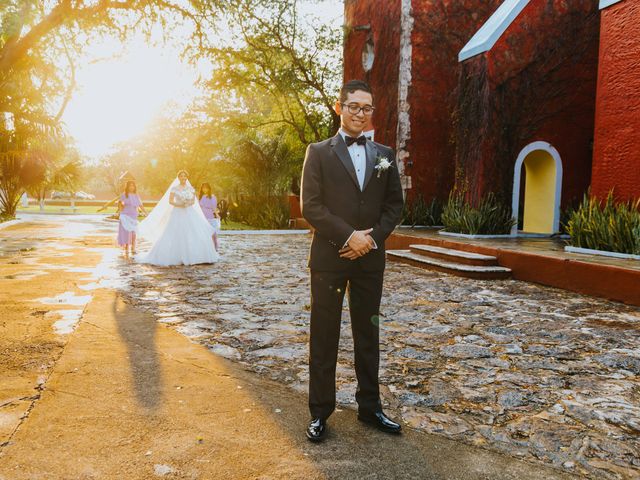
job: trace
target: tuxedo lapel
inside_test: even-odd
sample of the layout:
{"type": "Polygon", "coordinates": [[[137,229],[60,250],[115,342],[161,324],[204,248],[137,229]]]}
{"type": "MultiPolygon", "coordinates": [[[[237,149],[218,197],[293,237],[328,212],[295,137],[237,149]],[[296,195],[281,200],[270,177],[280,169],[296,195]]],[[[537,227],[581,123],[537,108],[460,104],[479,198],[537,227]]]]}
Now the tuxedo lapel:
{"type": "Polygon", "coordinates": [[[362,191],[365,190],[370,180],[373,175],[375,167],[375,163],[378,153],[377,148],[372,141],[367,140],[365,147],[366,153],[366,165],[365,176],[362,191]]]}
{"type": "Polygon", "coordinates": [[[340,134],[333,137],[330,144],[334,152],[340,160],[343,165],[357,188],[360,190],[359,182],[358,182],[354,165],[346,145],[340,134]]]}

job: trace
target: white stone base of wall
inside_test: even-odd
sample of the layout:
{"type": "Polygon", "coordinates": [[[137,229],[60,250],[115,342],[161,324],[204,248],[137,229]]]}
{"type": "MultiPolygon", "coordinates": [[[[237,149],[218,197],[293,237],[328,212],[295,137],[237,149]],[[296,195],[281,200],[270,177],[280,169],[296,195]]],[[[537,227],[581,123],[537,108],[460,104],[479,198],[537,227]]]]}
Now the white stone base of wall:
{"type": "Polygon", "coordinates": [[[582,247],[565,246],[564,250],[570,253],[574,253],[605,256],[616,258],[625,259],[640,260],[640,255],[627,254],[623,253],[591,249],[581,248],[582,247]]]}

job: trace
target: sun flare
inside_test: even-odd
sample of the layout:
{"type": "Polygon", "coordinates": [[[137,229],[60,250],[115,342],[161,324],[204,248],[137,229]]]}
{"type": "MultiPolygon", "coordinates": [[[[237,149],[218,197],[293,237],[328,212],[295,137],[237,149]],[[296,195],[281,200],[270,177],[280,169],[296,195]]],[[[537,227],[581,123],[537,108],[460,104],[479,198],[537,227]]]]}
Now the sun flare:
{"type": "Polygon", "coordinates": [[[182,109],[197,93],[196,83],[197,72],[180,60],[178,52],[170,47],[148,45],[143,39],[129,44],[124,54],[113,56],[114,43],[105,43],[92,48],[94,57],[109,59],[81,65],[78,74],[78,91],[68,106],[64,119],[81,152],[87,156],[95,158],[105,154],[115,144],[140,134],[151,121],[166,108],[182,109]]]}

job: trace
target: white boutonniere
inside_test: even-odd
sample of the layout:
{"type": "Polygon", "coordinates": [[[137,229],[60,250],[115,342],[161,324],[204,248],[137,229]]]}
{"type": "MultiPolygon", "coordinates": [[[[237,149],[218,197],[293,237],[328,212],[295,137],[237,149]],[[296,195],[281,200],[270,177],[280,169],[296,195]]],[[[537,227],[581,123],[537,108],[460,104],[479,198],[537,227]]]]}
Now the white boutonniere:
{"type": "Polygon", "coordinates": [[[392,161],[391,161],[386,157],[377,157],[376,162],[374,169],[377,170],[377,178],[380,178],[381,174],[385,171],[392,167],[392,161]]]}

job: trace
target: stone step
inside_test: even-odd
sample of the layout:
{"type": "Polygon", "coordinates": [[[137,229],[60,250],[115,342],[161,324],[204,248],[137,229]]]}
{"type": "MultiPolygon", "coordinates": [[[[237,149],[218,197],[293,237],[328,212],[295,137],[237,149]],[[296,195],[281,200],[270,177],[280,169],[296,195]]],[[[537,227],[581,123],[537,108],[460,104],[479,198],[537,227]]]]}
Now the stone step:
{"type": "Polygon", "coordinates": [[[415,253],[410,250],[387,250],[387,254],[391,260],[395,260],[418,267],[439,271],[450,274],[475,279],[505,279],[511,277],[511,269],[499,266],[486,266],[470,265],[446,261],[415,253]]]}
{"type": "Polygon", "coordinates": [[[486,266],[498,266],[497,258],[493,256],[442,247],[431,245],[419,244],[409,245],[412,252],[418,254],[450,262],[469,265],[486,266]]]}

